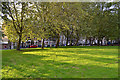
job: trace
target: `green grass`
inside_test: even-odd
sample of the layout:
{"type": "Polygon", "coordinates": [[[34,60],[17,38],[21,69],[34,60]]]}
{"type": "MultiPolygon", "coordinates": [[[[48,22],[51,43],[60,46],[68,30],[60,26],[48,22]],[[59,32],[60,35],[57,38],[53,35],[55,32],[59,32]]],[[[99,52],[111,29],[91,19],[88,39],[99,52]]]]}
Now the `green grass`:
{"type": "Polygon", "coordinates": [[[95,46],[75,47],[76,46],[72,47],[54,48],[46,48],[43,50],[40,48],[22,49],[22,51],[10,50],[3,50],[2,53],[2,78],[25,78],[29,77],[36,78],[44,78],[42,77],[49,78],[118,78],[118,46],[105,46],[97,47],[99,46],[95,46]]]}

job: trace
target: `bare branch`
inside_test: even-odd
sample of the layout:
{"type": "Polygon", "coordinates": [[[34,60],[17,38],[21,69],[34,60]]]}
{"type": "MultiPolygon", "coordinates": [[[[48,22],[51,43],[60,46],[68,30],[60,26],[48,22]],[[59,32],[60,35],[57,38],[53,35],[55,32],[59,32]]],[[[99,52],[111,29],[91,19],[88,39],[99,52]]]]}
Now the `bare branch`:
{"type": "Polygon", "coordinates": [[[19,34],[18,30],[15,24],[15,20],[12,15],[11,9],[8,3],[8,8],[7,8],[9,12],[9,16],[12,18],[14,27],[17,33],[18,34],[19,34]]]}
{"type": "Polygon", "coordinates": [[[18,17],[17,13],[18,15],[18,13],[14,3],[13,4],[14,8],[17,21],[17,26],[20,28],[18,17]]]}

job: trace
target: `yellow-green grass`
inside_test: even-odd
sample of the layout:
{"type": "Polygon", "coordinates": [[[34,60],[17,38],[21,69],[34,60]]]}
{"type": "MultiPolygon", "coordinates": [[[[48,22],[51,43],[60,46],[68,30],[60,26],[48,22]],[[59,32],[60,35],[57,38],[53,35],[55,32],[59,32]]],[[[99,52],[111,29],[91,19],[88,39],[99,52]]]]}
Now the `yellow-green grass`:
{"type": "Polygon", "coordinates": [[[42,50],[41,48],[35,48],[21,49],[21,51],[11,50],[3,50],[2,53],[2,78],[25,78],[29,77],[36,78],[118,78],[118,46],[100,46],[102,47],[96,46],[90,46],[78,47],[74,46],[72,47],[50,48],[46,48],[42,50]]]}

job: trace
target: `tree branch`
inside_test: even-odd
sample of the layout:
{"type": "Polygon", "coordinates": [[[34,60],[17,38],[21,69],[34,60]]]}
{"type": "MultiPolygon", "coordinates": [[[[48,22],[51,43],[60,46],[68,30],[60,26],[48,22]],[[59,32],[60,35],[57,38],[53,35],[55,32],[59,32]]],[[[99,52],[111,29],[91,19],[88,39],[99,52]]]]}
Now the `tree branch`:
{"type": "Polygon", "coordinates": [[[14,8],[17,21],[18,24],[16,25],[20,28],[18,17],[18,15],[16,14],[18,14],[17,10],[15,6],[15,4],[13,4],[14,8]]]}
{"type": "Polygon", "coordinates": [[[9,16],[12,18],[14,27],[18,35],[19,35],[19,33],[17,29],[15,24],[15,20],[12,15],[11,9],[8,3],[8,8],[7,8],[9,12],[9,16]]]}

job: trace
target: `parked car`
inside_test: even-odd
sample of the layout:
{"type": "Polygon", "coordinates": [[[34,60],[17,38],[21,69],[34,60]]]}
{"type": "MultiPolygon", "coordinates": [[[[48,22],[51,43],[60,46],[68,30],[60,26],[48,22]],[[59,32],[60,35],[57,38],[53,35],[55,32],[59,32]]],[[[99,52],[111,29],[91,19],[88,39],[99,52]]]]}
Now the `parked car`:
{"type": "Polygon", "coordinates": [[[37,45],[31,45],[30,48],[37,48],[37,45]]]}

